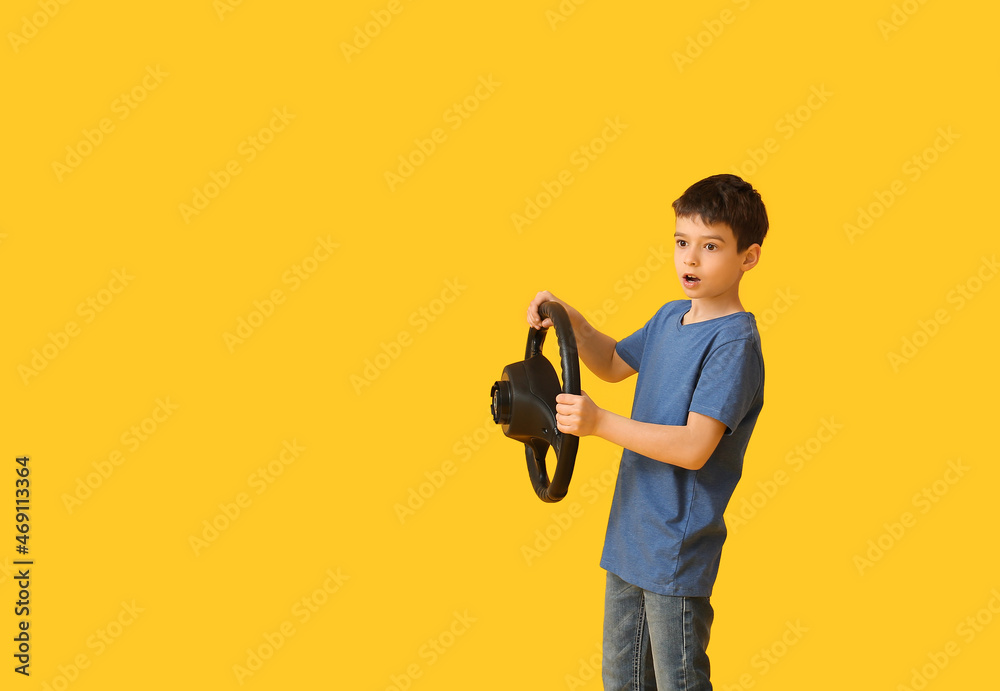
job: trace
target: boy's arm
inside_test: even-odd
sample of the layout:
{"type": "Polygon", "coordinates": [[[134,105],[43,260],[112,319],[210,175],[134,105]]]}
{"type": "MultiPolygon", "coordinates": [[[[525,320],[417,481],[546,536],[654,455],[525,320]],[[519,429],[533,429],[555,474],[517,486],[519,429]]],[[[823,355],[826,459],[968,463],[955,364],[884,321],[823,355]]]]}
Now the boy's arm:
{"type": "Polygon", "coordinates": [[[686,425],[681,426],[657,424],[637,421],[600,408],[583,392],[583,396],[560,393],[557,397],[557,423],[559,431],[579,436],[594,435],[649,458],[691,470],[698,470],[703,466],[714,451],[726,430],[726,424],[711,417],[694,412],[689,412],[686,425]]]}
{"type": "Polygon", "coordinates": [[[570,319],[576,340],[578,352],[586,367],[603,381],[618,382],[636,373],[616,352],[617,341],[591,326],[580,312],[547,291],[543,291],[538,293],[528,306],[527,319],[530,326],[536,329],[552,327],[552,321],[547,318],[543,321],[538,312],[538,306],[547,301],[557,302],[564,307],[570,319]]]}

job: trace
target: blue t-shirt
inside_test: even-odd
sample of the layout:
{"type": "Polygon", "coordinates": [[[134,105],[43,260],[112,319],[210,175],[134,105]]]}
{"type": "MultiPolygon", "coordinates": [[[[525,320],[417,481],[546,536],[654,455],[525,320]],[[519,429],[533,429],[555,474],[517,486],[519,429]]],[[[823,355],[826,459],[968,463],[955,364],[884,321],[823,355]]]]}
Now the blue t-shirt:
{"type": "Polygon", "coordinates": [[[742,312],[684,326],[680,321],[691,307],[690,299],[666,303],[640,330],[616,344],[618,355],[638,373],[631,418],[650,423],[685,426],[690,410],[723,422],[727,428],[717,447],[701,470],[687,470],[624,449],[615,489],[601,566],[636,586],[659,594],[677,596],[710,596],[717,574],[726,531],[723,514],[741,474],[745,450],[763,403],[764,368],[758,331],[753,314],[742,312]]]}

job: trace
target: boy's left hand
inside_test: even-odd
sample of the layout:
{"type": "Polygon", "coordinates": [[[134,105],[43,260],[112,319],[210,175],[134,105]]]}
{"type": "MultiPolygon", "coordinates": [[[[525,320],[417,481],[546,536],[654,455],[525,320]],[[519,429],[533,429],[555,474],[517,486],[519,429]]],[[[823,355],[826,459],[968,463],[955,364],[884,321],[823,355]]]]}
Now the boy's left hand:
{"type": "Polygon", "coordinates": [[[556,419],[559,432],[572,434],[580,437],[594,434],[602,409],[595,404],[583,390],[579,396],[571,394],[560,393],[556,398],[556,419]]]}

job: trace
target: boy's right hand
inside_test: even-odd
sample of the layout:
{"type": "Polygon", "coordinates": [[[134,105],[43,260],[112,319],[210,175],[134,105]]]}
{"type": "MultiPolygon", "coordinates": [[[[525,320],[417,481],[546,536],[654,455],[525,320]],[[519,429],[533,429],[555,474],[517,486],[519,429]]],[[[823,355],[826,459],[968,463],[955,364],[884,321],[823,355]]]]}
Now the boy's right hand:
{"type": "Polygon", "coordinates": [[[556,302],[566,307],[568,306],[548,291],[540,291],[529,304],[527,312],[527,321],[532,328],[537,329],[549,328],[553,326],[553,321],[549,318],[545,318],[544,321],[538,311],[539,306],[543,303],[549,301],[556,302]]]}

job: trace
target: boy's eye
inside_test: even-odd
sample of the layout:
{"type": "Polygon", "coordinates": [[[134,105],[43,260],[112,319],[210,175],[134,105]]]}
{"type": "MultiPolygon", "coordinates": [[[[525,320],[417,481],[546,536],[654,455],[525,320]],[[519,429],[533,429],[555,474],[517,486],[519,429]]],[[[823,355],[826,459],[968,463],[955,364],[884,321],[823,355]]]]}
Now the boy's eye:
{"type": "Polygon", "coordinates": [[[685,247],[686,245],[686,241],[677,238],[676,243],[678,247],[685,247]]]}
{"type": "Polygon", "coordinates": [[[717,246],[713,243],[708,243],[705,248],[711,251],[717,249],[717,246]]]}

